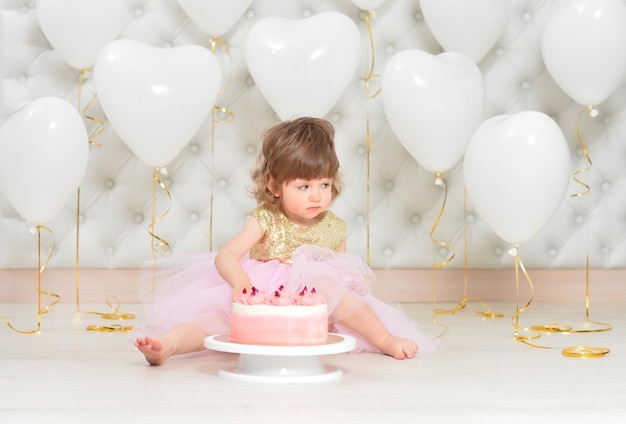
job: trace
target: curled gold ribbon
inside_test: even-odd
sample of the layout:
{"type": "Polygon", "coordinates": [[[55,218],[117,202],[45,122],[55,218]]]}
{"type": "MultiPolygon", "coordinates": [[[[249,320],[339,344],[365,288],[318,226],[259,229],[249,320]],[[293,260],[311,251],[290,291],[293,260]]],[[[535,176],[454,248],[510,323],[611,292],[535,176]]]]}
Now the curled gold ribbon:
{"type": "Polygon", "coordinates": [[[570,197],[579,197],[585,195],[589,193],[590,189],[589,185],[580,180],[578,176],[590,170],[592,166],[592,162],[589,154],[581,135],[579,124],[580,118],[587,113],[588,119],[592,116],[595,111],[590,107],[589,107],[580,112],[577,121],[576,126],[576,130],[577,140],[582,151],[588,163],[588,165],[579,169],[574,172],[573,177],[574,181],[583,187],[585,189],[583,191],[576,193],[570,194],[570,197]]]}
{"type": "MultiPolygon", "coordinates": [[[[589,256],[588,252],[586,256],[585,275],[585,326],[592,323],[598,326],[595,328],[574,328],[569,325],[561,325],[556,323],[545,325],[536,325],[532,327],[535,331],[567,334],[576,333],[591,333],[608,331],[612,329],[612,325],[607,323],[591,321],[589,317],[589,307],[590,303],[589,288],[589,256]]],[[[582,137],[579,122],[583,115],[587,115],[587,120],[597,115],[597,111],[590,106],[579,113],[576,125],[576,134],[579,145],[587,161],[588,165],[579,169],[574,172],[573,177],[574,181],[583,187],[583,190],[577,193],[570,194],[570,197],[579,197],[584,196],[590,193],[590,186],[582,181],[578,176],[590,170],[592,166],[592,162],[588,151],[582,137]]],[[[605,348],[593,348],[585,346],[578,346],[570,348],[563,349],[563,356],[584,358],[593,357],[602,357],[609,353],[611,349],[605,348]]]]}
{"type": "Polygon", "coordinates": [[[152,239],[152,248],[153,258],[156,258],[156,255],[169,252],[170,246],[168,242],[155,234],[154,229],[157,223],[159,222],[169,213],[171,205],[171,194],[159,176],[160,174],[167,175],[167,168],[156,168],[153,172],[153,183],[152,216],[148,231],[152,239]],[[163,213],[157,217],[156,214],[156,209],[157,187],[160,187],[166,194],[168,202],[163,213]]]}
{"type": "Polygon", "coordinates": [[[36,278],[37,304],[37,317],[36,328],[29,330],[21,330],[14,326],[7,318],[0,316],[0,318],[9,328],[18,333],[23,334],[32,334],[40,332],[41,328],[41,316],[52,311],[52,307],[59,303],[61,299],[60,295],[48,291],[42,290],[41,277],[56,249],[56,242],[54,239],[54,233],[50,228],[42,225],[37,225],[35,229],[37,233],[38,261],[38,270],[36,278]],[[53,245],[48,255],[43,264],[41,260],[41,230],[46,230],[53,236],[53,245]],[[46,306],[42,306],[42,294],[53,298],[54,300],[46,306]]]}
{"type": "MultiPolygon", "coordinates": [[[[552,349],[551,347],[540,345],[530,341],[541,337],[541,331],[569,333],[573,332],[571,329],[567,332],[562,330],[568,328],[556,324],[552,324],[545,326],[534,326],[529,329],[522,329],[530,334],[528,335],[520,335],[519,318],[521,313],[528,309],[533,301],[534,293],[534,286],[519,256],[517,244],[509,253],[515,256],[516,292],[519,297],[519,268],[523,271],[529,285],[531,292],[530,300],[520,309],[518,304],[516,313],[512,316],[512,321],[515,329],[514,336],[516,340],[527,345],[535,348],[552,349]]],[[[567,357],[588,358],[598,358],[606,356],[610,351],[610,349],[602,347],[576,346],[561,349],[562,355],[567,357]]]]}
{"type": "Polygon", "coordinates": [[[610,353],[610,349],[601,347],[575,346],[562,349],[562,355],[567,357],[582,358],[600,358],[605,356],[610,353]]]}
{"type": "MultiPolygon", "coordinates": [[[[83,313],[99,315],[105,319],[133,319],[135,314],[124,314],[119,311],[119,302],[115,299],[117,303],[115,308],[108,299],[106,301],[107,305],[115,310],[113,313],[106,313],[91,311],[82,311],[80,305],[80,219],[81,200],[80,191],[80,187],[78,187],[77,192],[76,232],[76,256],[75,261],[76,277],[75,275],[76,283],[76,310],[83,313]]],[[[82,111],[83,117],[96,123],[95,130],[91,131],[89,135],[89,144],[96,147],[101,147],[102,145],[94,140],[99,136],[104,133],[105,127],[104,121],[94,116],[86,114],[96,100],[97,95],[94,95],[82,111]]],[[[78,110],[81,111],[82,91],[84,80],[87,74],[93,72],[93,68],[82,68],[79,75],[78,98],[78,110]]]]}
{"type": "MultiPolygon", "coordinates": [[[[371,253],[370,228],[371,227],[370,218],[371,192],[371,130],[369,105],[366,105],[366,156],[367,168],[366,207],[366,221],[367,225],[366,234],[366,263],[370,265],[371,253]]],[[[368,102],[380,93],[380,89],[371,95],[371,80],[376,77],[381,77],[374,74],[375,62],[375,48],[372,28],[370,18],[371,16],[375,17],[375,13],[371,10],[366,11],[364,19],[366,24],[369,40],[371,58],[365,78],[366,101],[368,102]]]]}

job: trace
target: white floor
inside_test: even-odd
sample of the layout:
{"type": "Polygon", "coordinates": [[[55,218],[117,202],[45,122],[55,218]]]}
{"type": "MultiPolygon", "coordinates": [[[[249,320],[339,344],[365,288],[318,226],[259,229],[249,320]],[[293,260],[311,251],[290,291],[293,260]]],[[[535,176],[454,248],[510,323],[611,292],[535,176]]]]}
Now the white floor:
{"type": "MultiPolygon", "coordinates": [[[[141,309],[135,304],[122,305],[121,312],[138,314],[135,320],[112,322],[77,310],[72,304],[60,303],[42,317],[40,334],[18,334],[5,325],[0,328],[0,423],[51,422],[80,423],[178,422],[183,423],[471,423],[626,423],[626,308],[622,303],[606,303],[590,305],[589,320],[612,324],[610,331],[568,334],[545,333],[533,342],[548,349],[527,346],[515,340],[512,319],[517,305],[513,303],[489,304],[493,310],[504,314],[503,318],[482,318],[473,311],[480,306],[471,302],[466,309],[454,314],[434,315],[432,303],[405,304],[406,312],[420,321],[422,329],[436,336],[446,327],[440,352],[401,362],[383,355],[341,353],[322,357],[325,365],[343,370],[343,379],[335,382],[298,384],[266,384],[231,381],[217,376],[219,369],[231,369],[237,358],[236,354],[220,352],[173,360],[160,367],[149,367],[133,346],[131,333],[86,331],[88,325],[137,325],[141,320],[141,309]],[[578,345],[609,348],[612,352],[601,358],[573,358],[562,356],[561,348],[578,345]]],[[[555,323],[581,328],[586,320],[586,305],[574,303],[534,303],[519,315],[519,328],[555,323]]],[[[0,314],[22,329],[33,328],[36,323],[36,306],[28,304],[0,304],[0,314]]],[[[82,311],[98,311],[99,305],[81,306],[82,311]]],[[[444,309],[455,304],[439,304],[444,309]]]]}

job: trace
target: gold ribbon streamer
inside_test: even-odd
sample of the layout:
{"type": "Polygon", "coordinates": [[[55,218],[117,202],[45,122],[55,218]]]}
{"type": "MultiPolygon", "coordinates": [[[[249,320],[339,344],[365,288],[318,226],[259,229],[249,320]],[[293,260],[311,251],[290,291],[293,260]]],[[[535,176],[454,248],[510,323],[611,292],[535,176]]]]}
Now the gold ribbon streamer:
{"type": "MultiPolygon", "coordinates": [[[[593,328],[574,328],[570,325],[562,325],[555,323],[544,325],[536,325],[532,327],[533,330],[542,332],[567,334],[576,333],[592,333],[608,331],[612,329],[612,325],[607,323],[592,321],[589,318],[589,307],[590,303],[589,288],[589,252],[586,256],[585,275],[585,325],[595,324],[599,327],[593,328]]],[[[590,193],[590,186],[577,177],[581,174],[587,172],[592,168],[592,161],[589,154],[582,137],[579,122],[583,115],[587,115],[587,122],[589,125],[589,119],[598,113],[590,106],[579,113],[576,125],[576,134],[579,145],[589,165],[581,168],[574,172],[573,177],[574,181],[584,188],[581,192],[570,194],[570,197],[581,197],[590,193]]],[[[609,353],[611,349],[605,348],[592,348],[584,346],[577,346],[563,349],[563,356],[584,358],[595,357],[600,357],[609,353]]]]}
{"type": "MultiPolygon", "coordinates": [[[[119,310],[119,303],[115,298],[116,304],[115,308],[107,298],[106,305],[114,309],[114,313],[106,313],[91,311],[82,311],[80,305],[80,235],[80,218],[81,202],[80,187],[78,187],[77,192],[76,232],[76,250],[75,265],[76,273],[75,277],[76,281],[75,293],[76,301],[76,310],[83,313],[99,315],[105,319],[133,319],[136,315],[121,313],[119,310]]],[[[97,97],[95,93],[82,111],[83,117],[96,123],[96,129],[90,132],[89,139],[89,144],[96,147],[101,147],[102,145],[94,140],[99,136],[105,132],[105,122],[102,120],[86,113],[91,108],[97,97]]],[[[82,91],[85,75],[94,71],[92,68],[82,68],[79,75],[78,98],[78,110],[81,111],[82,91]]]]}
{"type": "MultiPolygon", "coordinates": [[[[370,226],[371,183],[371,136],[370,121],[369,104],[366,104],[366,160],[367,164],[366,211],[366,262],[369,266],[371,257],[370,226]]],[[[371,80],[376,77],[381,77],[374,74],[375,62],[375,48],[372,29],[370,20],[370,16],[375,17],[375,13],[369,9],[365,14],[364,18],[368,33],[370,47],[371,59],[364,81],[365,81],[366,99],[367,103],[374,98],[380,93],[380,89],[376,91],[372,96],[371,92],[371,80]]]]}
{"type": "Polygon", "coordinates": [[[153,172],[153,180],[154,182],[153,187],[152,214],[151,223],[148,231],[152,238],[152,248],[153,258],[156,258],[156,254],[161,254],[169,252],[170,247],[169,243],[155,234],[154,229],[157,223],[161,221],[169,212],[171,204],[171,195],[168,189],[159,177],[159,174],[167,175],[167,171],[166,168],[156,168],[153,172]],[[157,218],[155,213],[157,194],[157,187],[161,187],[167,196],[168,202],[164,212],[157,218]]]}
{"type": "MultiPolygon", "coordinates": [[[[518,251],[519,247],[517,244],[509,253],[515,257],[516,294],[519,299],[519,269],[521,269],[528,282],[531,291],[531,295],[527,303],[521,308],[517,304],[516,311],[512,318],[512,322],[514,326],[514,336],[516,340],[531,347],[545,349],[552,349],[551,347],[539,345],[531,341],[541,337],[541,331],[537,330],[537,326],[531,327],[532,329],[522,328],[528,335],[520,335],[519,318],[522,312],[526,311],[533,301],[534,295],[534,285],[521,260],[518,251]]],[[[580,358],[597,358],[605,356],[610,352],[610,349],[601,347],[577,346],[562,348],[561,352],[563,356],[580,358]]],[[[542,328],[550,329],[554,332],[558,331],[564,327],[554,324],[542,328]]],[[[568,332],[561,332],[565,334],[568,332]]]]}
{"type": "MultiPolygon", "coordinates": [[[[220,106],[214,105],[212,112],[211,131],[211,166],[214,171],[215,168],[214,163],[215,153],[215,123],[224,124],[231,123],[234,119],[234,114],[228,109],[220,106]],[[228,119],[216,119],[215,115],[216,111],[227,115],[228,119]]],[[[209,250],[213,251],[213,219],[214,199],[215,183],[213,177],[212,182],[210,200],[209,236],[209,250]]],[[[212,54],[215,54],[218,46],[226,53],[229,59],[230,69],[232,70],[233,61],[232,56],[228,47],[219,37],[213,37],[210,41],[212,54]]],[[[231,73],[229,73],[229,77],[217,97],[221,97],[230,85],[232,77],[231,73]]]]}
{"type": "Polygon", "coordinates": [[[48,227],[41,225],[36,225],[37,236],[38,258],[38,272],[36,278],[37,285],[36,289],[38,297],[37,304],[37,319],[36,328],[29,330],[21,330],[14,326],[7,318],[0,316],[0,318],[9,328],[18,333],[23,334],[31,334],[38,333],[41,329],[41,316],[52,311],[52,307],[59,303],[61,299],[60,295],[48,291],[42,290],[41,279],[42,274],[56,250],[56,244],[53,231],[48,227]],[[41,259],[41,230],[46,230],[53,236],[53,245],[48,256],[42,266],[41,259]],[[42,307],[42,294],[56,299],[44,307],[42,307]]]}
{"type": "Polygon", "coordinates": [[[581,149],[588,163],[588,166],[579,169],[574,172],[573,177],[574,181],[582,186],[585,189],[581,192],[570,194],[570,197],[579,197],[585,195],[589,193],[590,189],[589,185],[585,183],[577,177],[581,174],[587,172],[592,168],[592,162],[590,156],[582,138],[579,125],[580,118],[585,114],[587,114],[589,119],[596,111],[589,107],[585,109],[579,114],[576,125],[576,133],[578,142],[581,149]]]}

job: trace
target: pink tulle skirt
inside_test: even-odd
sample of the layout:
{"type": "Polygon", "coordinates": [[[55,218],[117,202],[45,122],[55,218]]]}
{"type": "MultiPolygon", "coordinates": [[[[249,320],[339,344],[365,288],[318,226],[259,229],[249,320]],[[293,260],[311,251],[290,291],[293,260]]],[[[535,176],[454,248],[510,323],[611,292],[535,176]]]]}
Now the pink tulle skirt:
{"type": "MultiPolygon", "coordinates": [[[[373,272],[360,257],[347,253],[337,253],[329,249],[306,245],[294,252],[291,265],[275,261],[263,262],[245,257],[241,261],[242,266],[249,276],[253,285],[261,291],[274,292],[282,285],[291,292],[300,292],[305,286],[310,290],[314,288],[327,299],[329,317],[329,323],[333,324],[333,332],[354,336],[358,343],[353,352],[381,352],[362,337],[341,324],[341,320],[367,304],[392,334],[414,340],[418,345],[420,353],[435,351],[437,344],[435,340],[419,331],[417,323],[407,316],[398,305],[393,305],[380,301],[371,294],[369,286],[375,279],[373,272]]],[[[196,254],[158,260],[144,264],[142,268],[141,297],[147,308],[147,322],[136,330],[143,335],[157,336],[180,323],[194,323],[209,334],[229,334],[232,303],[232,288],[218,273],[214,264],[215,252],[205,252],[196,254]]]]}

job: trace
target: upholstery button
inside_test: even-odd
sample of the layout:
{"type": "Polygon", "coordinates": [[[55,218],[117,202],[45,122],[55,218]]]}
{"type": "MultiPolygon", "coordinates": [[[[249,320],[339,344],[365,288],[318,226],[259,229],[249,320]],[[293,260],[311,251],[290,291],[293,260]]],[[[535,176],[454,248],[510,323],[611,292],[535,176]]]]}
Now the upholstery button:
{"type": "Polygon", "coordinates": [[[82,213],[81,212],[78,216],[78,220],[81,224],[82,223],[85,221],[85,215],[82,213]]]}
{"type": "Polygon", "coordinates": [[[362,156],[366,154],[367,150],[365,146],[359,146],[357,149],[357,154],[362,156]]]}
{"type": "Polygon", "coordinates": [[[387,45],[386,49],[385,50],[388,54],[392,54],[394,53],[396,49],[395,48],[393,45],[387,45]]]}
{"type": "Polygon", "coordinates": [[[246,154],[247,152],[250,156],[251,155],[255,154],[256,150],[255,146],[253,145],[248,145],[246,148],[246,154]]]}
{"type": "Polygon", "coordinates": [[[557,250],[553,248],[552,248],[548,250],[548,256],[552,258],[555,258],[557,255],[557,250]]]}
{"type": "Polygon", "coordinates": [[[448,254],[448,249],[444,247],[441,247],[439,250],[439,255],[442,256],[447,256],[448,254]]]}
{"type": "Polygon", "coordinates": [[[606,125],[611,123],[611,117],[607,115],[603,118],[603,123],[606,125]]]}
{"type": "Polygon", "coordinates": [[[504,50],[500,47],[495,50],[495,52],[496,56],[501,57],[499,56],[503,56],[504,52],[504,50]]]}
{"type": "Polygon", "coordinates": [[[503,250],[499,247],[495,247],[493,251],[494,256],[498,257],[502,256],[503,252],[503,250]]]}
{"type": "Polygon", "coordinates": [[[135,16],[139,17],[143,15],[144,14],[144,10],[141,8],[135,8],[134,12],[135,16]]]}
{"type": "Polygon", "coordinates": [[[606,255],[610,253],[610,249],[608,247],[604,246],[605,247],[602,247],[601,251],[603,255],[606,255]]]}
{"type": "Polygon", "coordinates": [[[412,214],[410,218],[411,223],[416,224],[418,224],[420,221],[420,216],[416,214],[412,214]]]}
{"type": "Polygon", "coordinates": [[[194,212],[193,212],[189,214],[189,220],[192,222],[197,222],[199,218],[199,217],[198,213],[194,212]]]}
{"type": "Polygon", "coordinates": [[[338,113],[334,113],[333,115],[332,113],[331,120],[334,122],[339,122],[340,120],[340,115],[338,113]]]}
{"type": "Polygon", "coordinates": [[[394,186],[394,185],[393,181],[386,181],[384,185],[386,190],[392,190],[394,186]]]}
{"type": "Polygon", "coordinates": [[[228,185],[227,181],[224,179],[220,179],[218,182],[218,186],[223,189],[227,187],[228,185]]]}
{"type": "Polygon", "coordinates": [[[21,12],[19,13],[25,14],[29,12],[30,10],[30,8],[26,5],[22,5],[19,10],[21,12]]]}
{"type": "Polygon", "coordinates": [[[25,83],[27,80],[28,79],[26,75],[23,74],[18,77],[18,81],[21,83],[25,83]]]}
{"type": "Polygon", "coordinates": [[[254,18],[255,14],[253,10],[251,9],[250,9],[245,13],[246,17],[250,19],[254,18]]]}
{"type": "Polygon", "coordinates": [[[107,247],[105,250],[105,254],[108,256],[113,256],[114,252],[115,254],[115,249],[112,247],[107,247]]]}
{"type": "Polygon", "coordinates": [[[530,12],[526,12],[522,15],[522,19],[527,22],[530,22],[532,19],[532,14],[530,12]]]}
{"type": "Polygon", "coordinates": [[[193,154],[197,154],[200,150],[198,143],[191,143],[189,146],[189,152],[193,154]]]}
{"type": "Polygon", "coordinates": [[[302,16],[306,18],[310,17],[312,14],[310,9],[304,9],[302,12],[302,16]]]}
{"type": "Polygon", "coordinates": [[[466,218],[466,222],[468,223],[472,223],[475,222],[475,217],[474,215],[470,213],[471,214],[467,214],[466,218]]]}
{"type": "Polygon", "coordinates": [[[144,221],[144,217],[143,214],[139,213],[136,213],[134,216],[134,222],[138,224],[143,222],[144,221]]]}
{"type": "Polygon", "coordinates": [[[419,22],[423,21],[424,17],[422,12],[416,12],[414,15],[414,17],[415,21],[419,22]]]}
{"type": "Polygon", "coordinates": [[[584,216],[580,215],[576,215],[575,219],[575,223],[580,225],[581,224],[585,222],[584,216]]]}
{"type": "Polygon", "coordinates": [[[173,46],[171,42],[164,42],[162,46],[164,48],[171,48],[173,46]]]}
{"type": "Polygon", "coordinates": [[[393,249],[388,247],[384,249],[384,255],[388,257],[392,256],[393,252],[393,249]]]}
{"type": "Polygon", "coordinates": [[[521,83],[521,88],[524,90],[528,90],[530,88],[530,84],[526,81],[525,81],[521,83]]]}
{"type": "Polygon", "coordinates": [[[249,76],[245,79],[245,83],[249,86],[253,86],[255,84],[254,79],[250,76],[249,76]]]}
{"type": "Polygon", "coordinates": [[[361,224],[365,222],[366,221],[364,216],[362,215],[357,215],[356,220],[357,223],[361,224]]]}
{"type": "Polygon", "coordinates": [[[112,179],[109,179],[105,180],[105,186],[107,189],[111,189],[115,187],[115,181],[112,179]]]}
{"type": "Polygon", "coordinates": [[[610,188],[610,183],[608,182],[603,182],[601,185],[601,189],[604,191],[608,191],[610,188]]]}

